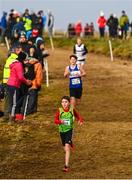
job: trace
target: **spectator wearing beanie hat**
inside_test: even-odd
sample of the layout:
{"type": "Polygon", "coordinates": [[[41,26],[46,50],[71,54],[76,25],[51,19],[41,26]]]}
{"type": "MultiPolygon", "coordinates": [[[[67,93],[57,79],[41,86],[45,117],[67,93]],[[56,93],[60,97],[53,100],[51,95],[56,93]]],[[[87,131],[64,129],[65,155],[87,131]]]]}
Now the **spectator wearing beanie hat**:
{"type": "Polygon", "coordinates": [[[98,18],[97,23],[99,27],[99,29],[100,37],[104,37],[105,32],[105,28],[107,21],[104,16],[104,12],[102,10],[100,13],[100,17],[98,18]]]}
{"type": "Polygon", "coordinates": [[[32,37],[38,37],[39,33],[38,29],[33,29],[32,32],[32,37]]]}

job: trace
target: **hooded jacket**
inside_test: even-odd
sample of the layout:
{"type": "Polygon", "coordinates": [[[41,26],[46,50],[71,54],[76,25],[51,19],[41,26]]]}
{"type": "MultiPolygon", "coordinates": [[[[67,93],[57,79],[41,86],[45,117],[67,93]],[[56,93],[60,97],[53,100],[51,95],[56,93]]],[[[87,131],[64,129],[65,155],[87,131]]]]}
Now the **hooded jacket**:
{"type": "Polygon", "coordinates": [[[30,58],[29,63],[34,64],[35,78],[32,80],[32,84],[31,89],[37,89],[41,87],[41,83],[43,78],[43,73],[42,66],[37,59],[31,59],[30,58]]]}
{"type": "Polygon", "coordinates": [[[97,22],[99,27],[100,28],[104,28],[107,22],[107,21],[104,16],[100,16],[97,22]]]}
{"type": "Polygon", "coordinates": [[[10,65],[10,76],[7,83],[8,85],[13,86],[17,88],[21,88],[20,87],[22,83],[27,84],[27,80],[25,78],[23,74],[23,68],[22,63],[17,60],[14,60],[10,65]]]}

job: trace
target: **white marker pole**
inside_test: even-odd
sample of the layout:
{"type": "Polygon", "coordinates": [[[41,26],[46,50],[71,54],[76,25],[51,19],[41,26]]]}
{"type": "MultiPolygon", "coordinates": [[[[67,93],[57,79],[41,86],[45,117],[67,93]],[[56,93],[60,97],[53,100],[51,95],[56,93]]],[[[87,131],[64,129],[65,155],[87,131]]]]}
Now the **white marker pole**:
{"type": "Polygon", "coordinates": [[[8,51],[10,49],[8,40],[6,36],[5,35],[5,40],[8,51]]]}
{"type": "Polygon", "coordinates": [[[26,100],[26,102],[24,112],[23,120],[25,120],[26,115],[27,111],[28,103],[29,99],[29,95],[27,95],[26,100]]]}
{"type": "Polygon", "coordinates": [[[53,51],[54,49],[53,40],[51,36],[50,37],[50,41],[52,49],[53,51]]]}
{"type": "Polygon", "coordinates": [[[109,41],[109,45],[110,51],[111,61],[113,61],[113,57],[112,46],[110,39],[109,41]]]}
{"type": "Polygon", "coordinates": [[[44,61],[44,63],[46,74],[46,84],[48,88],[49,86],[49,81],[48,68],[48,63],[46,58],[44,61]]]}

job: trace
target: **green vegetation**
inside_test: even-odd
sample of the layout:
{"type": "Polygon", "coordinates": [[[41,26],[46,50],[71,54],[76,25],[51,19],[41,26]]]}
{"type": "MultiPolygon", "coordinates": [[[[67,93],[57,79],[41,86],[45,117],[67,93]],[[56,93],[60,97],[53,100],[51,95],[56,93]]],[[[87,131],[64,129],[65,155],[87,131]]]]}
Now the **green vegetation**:
{"type": "MultiPolygon", "coordinates": [[[[113,56],[116,57],[118,57],[122,59],[126,58],[127,59],[131,60],[132,58],[132,39],[123,40],[119,39],[115,39],[111,40],[113,52],[113,56]]],[[[104,39],[94,38],[90,37],[92,38],[83,38],[83,41],[86,45],[87,46],[90,53],[101,54],[108,56],[110,55],[109,45],[108,40],[110,39],[106,38],[104,39]]],[[[54,45],[55,47],[69,49],[69,48],[72,49],[74,44],[76,43],[76,38],[55,38],[53,39],[54,45]]],[[[48,38],[45,39],[47,44],[50,45],[50,42],[48,38]]]]}

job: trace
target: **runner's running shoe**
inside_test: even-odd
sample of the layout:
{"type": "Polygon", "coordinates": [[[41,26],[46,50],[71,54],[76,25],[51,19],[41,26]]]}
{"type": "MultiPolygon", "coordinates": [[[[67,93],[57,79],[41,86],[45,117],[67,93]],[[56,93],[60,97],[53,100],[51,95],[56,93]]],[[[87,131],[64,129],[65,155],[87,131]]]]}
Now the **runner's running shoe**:
{"type": "Polygon", "coordinates": [[[64,166],[63,171],[64,172],[69,172],[70,169],[68,168],[70,167],[64,166]]]}

